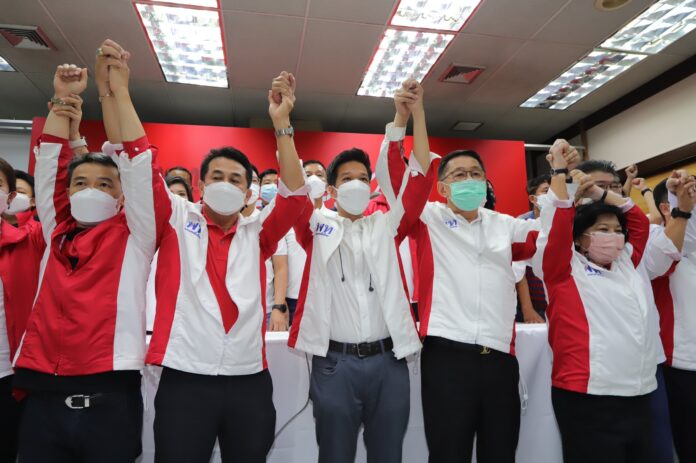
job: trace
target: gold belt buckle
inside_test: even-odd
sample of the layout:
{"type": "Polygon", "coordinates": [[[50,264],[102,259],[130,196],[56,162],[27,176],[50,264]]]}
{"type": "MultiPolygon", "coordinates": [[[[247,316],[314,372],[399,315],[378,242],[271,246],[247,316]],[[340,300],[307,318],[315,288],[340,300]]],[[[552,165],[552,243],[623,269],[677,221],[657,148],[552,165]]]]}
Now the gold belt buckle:
{"type": "Polygon", "coordinates": [[[481,351],[480,354],[482,355],[486,355],[491,353],[490,349],[488,347],[484,346],[483,346],[481,351]]]}

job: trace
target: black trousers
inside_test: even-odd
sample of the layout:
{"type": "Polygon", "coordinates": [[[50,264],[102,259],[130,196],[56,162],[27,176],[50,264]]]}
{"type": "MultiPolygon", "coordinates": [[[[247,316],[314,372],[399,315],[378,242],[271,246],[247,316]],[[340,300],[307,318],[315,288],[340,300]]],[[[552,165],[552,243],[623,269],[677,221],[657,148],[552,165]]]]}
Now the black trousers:
{"type": "Polygon", "coordinates": [[[650,397],[647,395],[628,397],[592,395],[552,387],[552,403],[560,431],[565,463],[652,463],[654,454],[652,446],[650,397]]]}
{"type": "Polygon", "coordinates": [[[674,443],[680,462],[696,462],[696,371],[691,371],[664,366],[663,370],[667,393],[672,431],[674,443]]]}
{"type": "Polygon", "coordinates": [[[0,463],[13,463],[16,461],[20,405],[12,395],[12,375],[0,378],[0,463]]]}
{"type": "Polygon", "coordinates": [[[69,409],[65,403],[66,394],[31,393],[24,401],[20,427],[19,450],[19,463],[133,463],[141,452],[143,409],[141,392],[139,388],[122,392],[109,393],[104,400],[86,409],[69,409]]]}
{"type": "Polygon", "coordinates": [[[156,463],[209,463],[216,438],[218,439],[223,463],[237,462],[242,463],[265,462],[274,440],[276,414],[272,399],[273,388],[270,373],[266,370],[252,375],[230,376],[213,376],[188,373],[164,367],[155,399],[155,412],[154,430],[156,463]]]}
{"type": "Polygon", "coordinates": [[[517,359],[511,355],[488,349],[483,352],[480,346],[458,343],[440,338],[426,337],[421,358],[422,382],[422,400],[426,440],[429,448],[429,463],[458,463],[471,461],[474,438],[476,436],[477,458],[478,463],[513,463],[518,442],[520,422],[519,371],[517,359]]]}

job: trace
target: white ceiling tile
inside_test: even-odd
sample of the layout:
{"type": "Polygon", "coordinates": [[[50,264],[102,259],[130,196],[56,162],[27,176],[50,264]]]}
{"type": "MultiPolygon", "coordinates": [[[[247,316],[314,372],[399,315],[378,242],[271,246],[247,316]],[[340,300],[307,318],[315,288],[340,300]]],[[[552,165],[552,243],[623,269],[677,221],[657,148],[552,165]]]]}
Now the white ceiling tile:
{"type": "Polygon", "coordinates": [[[398,0],[354,0],[350,1],[340,0],[311,0],[309,12],[309,18],[330,19],[359,22],[368,24],[385,25],[390,18],[393,11],[398,0]]]}
{"type": "Polygon", "coordinates": [[[235,10],[253,12],[267,13],[277,15],[281,15],[304,16],[308,0],[221,0],[221,8],[224,10],[235,10]]]}
{"type": "Polygon", "coordinates": [[[571,0],[484,0],[464,28],[464,32],[507,37],[530,38],[548,21],[564,7],[571,0]]]}

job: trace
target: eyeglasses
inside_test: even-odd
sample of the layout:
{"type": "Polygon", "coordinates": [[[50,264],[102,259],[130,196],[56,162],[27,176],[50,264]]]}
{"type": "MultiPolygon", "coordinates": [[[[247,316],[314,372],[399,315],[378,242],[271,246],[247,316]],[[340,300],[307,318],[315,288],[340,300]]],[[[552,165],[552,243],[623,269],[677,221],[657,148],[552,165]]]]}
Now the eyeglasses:
{"type": "Polygon", "coordinates": [[[451,172],[443,177],[443,180],[449,177],[455,182],[463,181],[467,179],[478,180],[482,180],[485,178],[485,174],[482,170],[476,169],[468,171],[464,169],[456,169],[451,172]]]}
{"type": "Polygon", "coordinates": [[[622,192],[623,186],[621,183],[610,183],[596,182],[595,184],[601,188],[605,190],[610,190],[618,193],[622,192]]]}

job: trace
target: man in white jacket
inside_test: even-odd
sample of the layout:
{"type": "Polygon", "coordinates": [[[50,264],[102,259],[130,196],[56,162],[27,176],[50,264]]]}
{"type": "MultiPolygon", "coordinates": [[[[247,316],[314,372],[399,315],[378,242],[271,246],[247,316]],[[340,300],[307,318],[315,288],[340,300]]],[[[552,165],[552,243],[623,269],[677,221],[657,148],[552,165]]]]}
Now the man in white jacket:
{"type": "Polygon", "coordinates": [[[430,159],[422,100],[422,89],[416,81],[407,81],[395,97],[397,113],[393,124],[387,126],[382,151],[393,150],[400,152],[409,116],[414,117],[414,154],[411,158],[412,169],[402,181],[400,191],[394,192],[391,184],[380,186],[396,197],[395,203],[389,212],[363,216],[369,201],[371,170],[367,154],[356,148],[344,151],[334,159],[328,169],[328,192],[337,200],[338,215],[333,217],[322,213],[320,209],[307,209],[295,227],[298,242],[306,249],[308,259],[289,342],[290,346],[314,355],[310,393],[313,402],[320,462],[354,462],[359,428],[363,424],[368,460],[383,463],[400,463],[404,436],[408,422],[410,402],[408,369],[404,357],[418,351],[421,347],[399,269],[397,247],[422,210],[432,186],[433,176],[423,174],[429,170],[430,159]]]}

